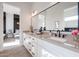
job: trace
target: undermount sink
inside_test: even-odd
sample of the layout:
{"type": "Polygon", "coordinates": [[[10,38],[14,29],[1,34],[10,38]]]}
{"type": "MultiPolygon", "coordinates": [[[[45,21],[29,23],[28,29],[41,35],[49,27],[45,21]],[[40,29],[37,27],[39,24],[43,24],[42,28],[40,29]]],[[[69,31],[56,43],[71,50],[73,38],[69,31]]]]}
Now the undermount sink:
{"type": "Polygon", "coordinates": [[[54,41],[64,42],[62,43],[66,42],[66,39],[57,37],[51,37],[48,39],[56,40],[54,41]]]}
{"type": "Polygon", "coordinates": [[[37,36],[39,38],[44,39],[48,39],[49,41],[49,39],[61,42],[63,43],[66,42],[66,39],[64,38],[55,37],[51,36],[48,34],[39,34],[33,33],[33,35],[37,36]]]}

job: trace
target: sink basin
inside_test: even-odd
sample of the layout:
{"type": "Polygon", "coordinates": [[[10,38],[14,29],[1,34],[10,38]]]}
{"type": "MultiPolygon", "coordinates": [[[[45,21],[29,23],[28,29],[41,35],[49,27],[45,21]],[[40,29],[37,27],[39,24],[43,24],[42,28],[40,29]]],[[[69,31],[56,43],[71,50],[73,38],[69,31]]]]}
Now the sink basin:
{"type": "Polygon", "coordinates": [[[65,38],[53,37],[47,34],[39,34],[33,33],[30,35],[32,35],[41,39],[48,39],[49,41],[49,39],[61,42],[64,42],[62,43],[66,42],[66,39],[65,38]]]}
{"type": "Polygon", "coordinates": [[[56,41],[63,42],[63,43],[66,42],[66,39],[63,38],[53,37],[48,38],[56,41]]]}

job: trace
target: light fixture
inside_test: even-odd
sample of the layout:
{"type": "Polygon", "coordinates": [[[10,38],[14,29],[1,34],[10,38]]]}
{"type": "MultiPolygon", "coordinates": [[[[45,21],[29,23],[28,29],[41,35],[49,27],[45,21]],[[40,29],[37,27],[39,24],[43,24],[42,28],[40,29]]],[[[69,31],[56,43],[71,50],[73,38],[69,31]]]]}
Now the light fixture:
{"type": "Polygon", "coordinates": [[[36,10],[32,12],[32,16],[36,15],[37,14],[37,10],[36,10]]]}

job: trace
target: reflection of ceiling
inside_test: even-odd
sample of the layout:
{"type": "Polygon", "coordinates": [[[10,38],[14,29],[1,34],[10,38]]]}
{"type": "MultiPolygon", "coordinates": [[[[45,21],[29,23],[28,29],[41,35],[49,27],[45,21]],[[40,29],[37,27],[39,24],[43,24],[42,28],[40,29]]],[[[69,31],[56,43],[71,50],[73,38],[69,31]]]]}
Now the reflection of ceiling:
{"type": "Polygon", "coordinates": [[[63,2],[61,3],[60,3],[53,7],[47,10],[47,15],[52,15],[61,11],[61,10],[64,11],[66,9],[74,6],[77,5],[77,2],[63,2]]]}
{"type": "Polygon", "coordinates": [[[66,3],[61,3],[60,6],[64,9],[72,7],[78,4],[76,3],[78,2],[64,2],[66,3]]]}

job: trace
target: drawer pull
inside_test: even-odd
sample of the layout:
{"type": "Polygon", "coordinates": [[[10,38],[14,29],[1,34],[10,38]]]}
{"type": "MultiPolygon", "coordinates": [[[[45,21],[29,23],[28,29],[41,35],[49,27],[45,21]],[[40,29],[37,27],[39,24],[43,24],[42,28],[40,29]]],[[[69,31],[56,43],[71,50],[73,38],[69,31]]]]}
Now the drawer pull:
{"type": "Polygon", "coordinates": [[[31,39],[34,40],[34,39],[35,38],[31,39]]]}
{"type": "Polygon", "coordinates": [[[36,54],[32,52],[33,56],[34,55],[36,54]]]}
{"type": "Polygon", "coordinates": [[[28,43],[31,44],[31,42],[28,43]]]}
{"type": "Polygon", "coordinates": [[[24,39],[25,41],[25,38],[24,39]]]}
{"type": "Polygon", "coordinates": [[[31,38],[30,36],[29,38],[31,38]]]}
{"type": "Polygon", "coordinates": [[[34,47],[34,45],[31,46],[34,47]]]}
{"type": "Polygon", "coordinates": [[[28,50],[31,51],[31,49],[28,50]]]}

